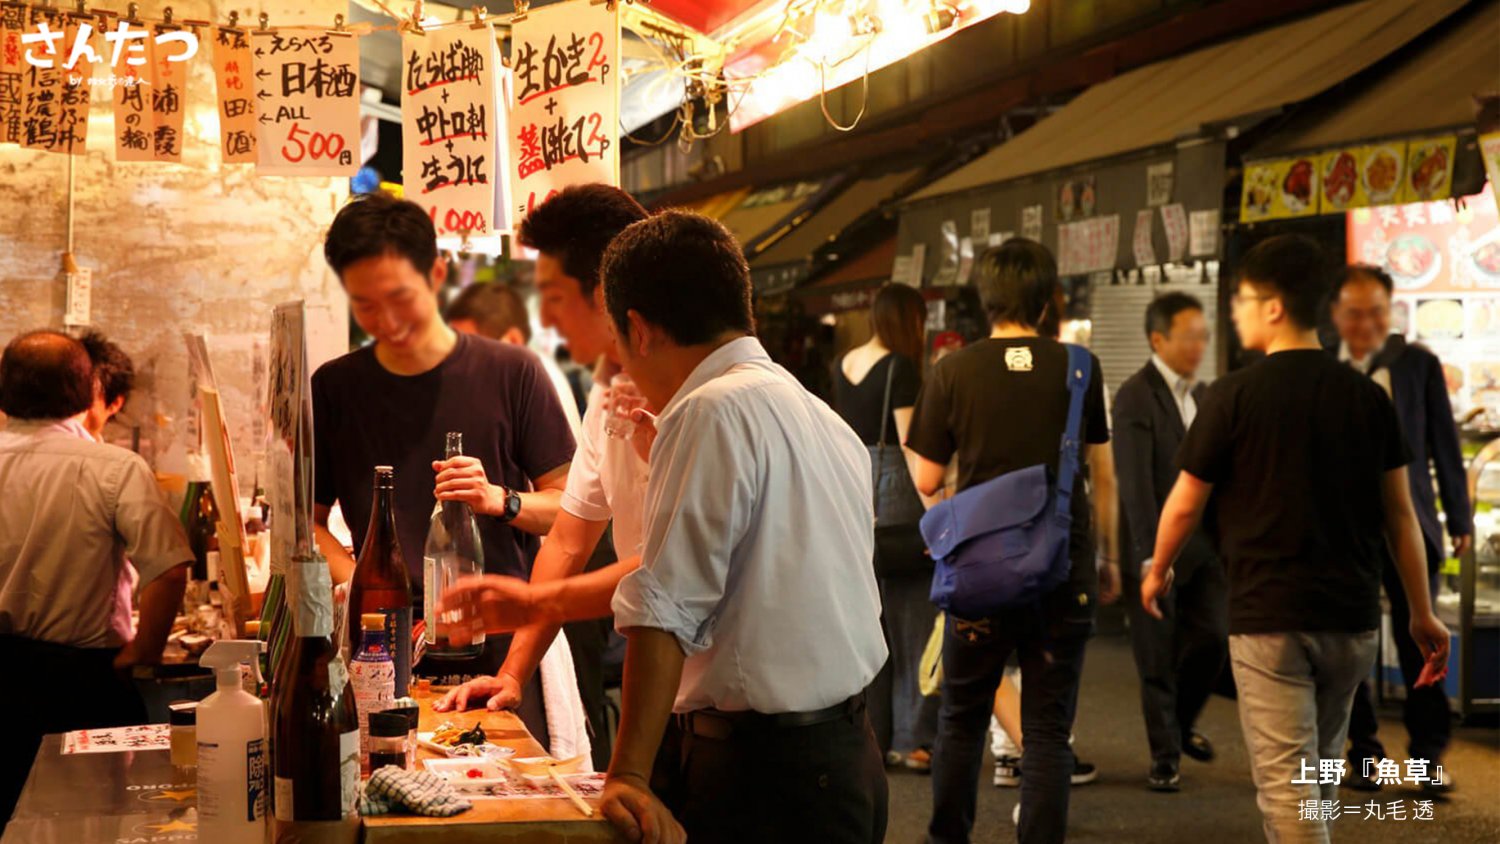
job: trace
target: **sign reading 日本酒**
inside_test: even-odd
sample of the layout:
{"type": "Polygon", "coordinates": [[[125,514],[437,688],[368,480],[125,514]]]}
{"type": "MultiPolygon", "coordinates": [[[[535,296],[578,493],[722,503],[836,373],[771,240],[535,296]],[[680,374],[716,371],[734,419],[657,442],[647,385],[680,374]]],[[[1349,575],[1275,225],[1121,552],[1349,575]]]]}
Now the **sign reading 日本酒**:
{"type": "Polygon", "coordinates": [[[312,28],[284,28],[251,33],[251,48],[255,79],[257,117],[257,173],[268,175],[353,176],[361,165],[356,153],[360,143],[359,82],[359,40],[350,34],[312,28]]]}
{"type": "Polygon", "coordinates": [[[504,198],[506,183],[504,157],[507,147],[500,139],[507,134],[505,102],[501,94],[504,73],[492,25],[476,27],[461,25],[431,29],[424,33],[406,32],[402,39],[403,181],[407,198],[417,202],[430,213],[438,235],[486,238],[508,229],[509,203],[504,198]]]}
{"type": "Polygon", "coordinates": [[[256,100],[253,82],[253,64],[248,33],[244,30],[217,26],[214,31],[213,54],[220,128],[221,158],[222,163],[253,163],[257,162],[256,145],[256,100]]]}
{"type": "Polygon", "coordinates": [[[619,17],[614,5],[579,1],[536,9],[513,24],[511,60],[514,99],[510,115],[509,138],[512,197],[517,219],[564,187],[589,182],[619,183],[619,17]]]}

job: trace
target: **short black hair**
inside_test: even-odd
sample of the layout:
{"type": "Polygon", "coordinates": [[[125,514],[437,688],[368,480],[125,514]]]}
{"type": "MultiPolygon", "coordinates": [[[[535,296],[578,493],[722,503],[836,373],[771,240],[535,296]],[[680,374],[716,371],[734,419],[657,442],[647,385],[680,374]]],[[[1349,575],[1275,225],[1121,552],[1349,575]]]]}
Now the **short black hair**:
{"type": "Polygon", "coordinates": [[[1353,264],[1345,267],[1336,275],[1330,294],[1330,299],[1338,297],[1344,286],[1350,283],[1363,280],[1373,280],[1383,287],[1388,296],[1393,295],[1395,287],[1393,279],[1389,273],[1379,266],[1367,264],[1353,264]]]}
{"type": "Polygon", "coordinates": [[[1145,316],[1145,331],[1148,341],[1152,333],[1159,333],[1165,336],[1169,335],[1172,323],[1178,313],[1189,310],[1203,311],[1203,306],[1200,300],[1190,294],[1174,291],[1158,296],[1148,306],[1145,316]]]}
{"type": "Polygon", "coordinates": [[[1258,243],[1245,254],[1241,261],[1238,277],[1241,282],[1248,283],[1265,293],[1281,298],[1291,320],[1302,329],[1317,328],[1319,313],[1327,298],[1330,286],[1330,273],[1325,253],[1315,240],[1305,235],[1288,234],[1274,236],[1258,243]]]}
{"type": "Polygon", "coordinates": [[[523,219],[517,231],[517,239],[522,245],[546,254],[560,263],[564,273],[577,280],[583,297],[591,300],[601,280],[600,267],[604,252],[614,238],[627,227],[648,217],[650,213],[625,191],[601,182],[569,186],[544,202],[523,219]]]}
{"type": "Polygon", "coordinates": [[[36,330],[17,336],[7,346],[0,360],[0,412],[17,419],[60,419],[73,416],[86,410],[92,405],[94,375],[88,353],[81,342],[64,334],[49,330],[36,330]]]}
{"type": "Polygon", "coordinates": [[[497,340],[514,328],[522,332],[524,342],[529,343],[532,335],[529,312],[520,294],[510,285],[497,282],[470,283],[448,307],[444,316],[449,323],[462,319],[472,320],[481,334],[497,340]]]}
{"type": "Polygon", "coordinates": [[[999,246],[988,248],[975,263],[975,280],[981,303],[991,324],[1007,322],[1034,328],[1040,325],[1047,307],[1052,305],[1059,281],[1056,262],[1051,252],[1040,243],[1024,238],[1011,238],[999,246]]]}
{"type": "Polygon", "coordinates": [[[603,256],[600,273],[604,283],[607,307],[622,337],[629,333],[628,311],[635,310],[646,320],[661,327],[674,342],[683,346],[706,344],[731,331],[754,334],[754,321],[748,264],[736,239],[724,226],[707,216],[670,209],[629,226],[616,237],[603,256]]]}
{"type": "Polygon", "coordinates": [[[119,398],[127,399],[133,390],[135,382],[135,371],[132,360],[119,345],[109,340],[102,333],[90,329],[79,338],[91,361],[95,378],[99,384],[105,404],[111,404],[119,398]]]}
{"type": "Polygon", "coordinates": [[[383,191],[377,191],[350,201],[338,212],[325,237],[324,254],[329,265],[341,279],[346,268],[360,260],[387,255],[405,257],[420,274],[429,278],[438,255],[435,227],[428,213],[414,202],[397,198],[383,191]]]}

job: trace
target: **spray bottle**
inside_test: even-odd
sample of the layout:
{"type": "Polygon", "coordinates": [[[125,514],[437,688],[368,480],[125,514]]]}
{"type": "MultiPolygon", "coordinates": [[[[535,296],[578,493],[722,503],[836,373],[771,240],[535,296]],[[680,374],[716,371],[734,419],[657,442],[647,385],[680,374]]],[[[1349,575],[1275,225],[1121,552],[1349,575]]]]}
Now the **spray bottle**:
{"type": "Polygon", "coordinates": [[[197,711],[198,768],[197,777],[199,839],[217,844],[261,844],[265,835],[267,764],[266,720],[261,699],[243,690],[241,665],[248,663],[252,672],[258,675],[259,658],[266,644],[258,640],[221,640],[210,646],[200,659],[200,664],[215,671],[218,690],[203,701],[197,711]]]}

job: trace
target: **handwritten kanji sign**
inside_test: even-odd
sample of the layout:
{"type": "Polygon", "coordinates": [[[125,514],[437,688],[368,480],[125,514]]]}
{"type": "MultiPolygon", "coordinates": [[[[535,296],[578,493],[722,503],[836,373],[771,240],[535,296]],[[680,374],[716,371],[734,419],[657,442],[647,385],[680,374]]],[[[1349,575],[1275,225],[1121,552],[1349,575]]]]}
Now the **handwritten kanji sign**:
{"type": "Polygon", "coordinates": [[[155,119],[152,105],[151,72],[154,49],[147,30],[138,27],[132,28],[122,21],[116,29],[111,61],[114,79],[114,133],[115,155],[117,161],[154,161],[155,119]]]}
{"type": "Polygon", "coordinates": [[[353,176],[361,165],[356,153],[360,143],[359,84],[359,40],[351,35],[310,28],[285,28],[251,34],[251,47],[255,81],[257,136],[257,173],[272,175],[353,176]]]}
{"type": "Polygon", "coordinates": [[[510,115],[509,140],[512,195],[518,218],[565,186],[597,181],[615,185],[619,182],[619,62],[620,24],[614,5],[578,1],[545,6],[513,24],[511,62],[515,98],[510,115]]]}
{"type": "Polygon", "coordinates": [[[430,213],[439,236],[490,237],[507,228],[505,218],[496,219],[496,211],[507,212],[509,203],[496,203],[497,190],[504,192],[506,112],[500,96],[502,68],[493,27],[450,26],[423,33],[406,33],[402,40],[403,181],[406,197],[419,203],[430,213]]]}
{"type": "Polygon", "coordinates": [[[7,3],[0,6],[0,143],[20,143],[20,135],[23,88],[23,49],[21,39],[26,26],[27,8],[23,5],[7,3]]]}
{"type": "Polygon", "coordinates": [[[184,100],[186,81],[186,66],[179,57],[183,54],[182,48],[169,44],[167,37],[180,33],[178,27],[157,24],[154,28],[153,48],[151,52],[150,86],[147,93],[153,114],[152,157],[155,161],[180,162],[182,155],[182,137],[185,113],[184,100]]]}
{"type": "Polygon", "coordinates": [[[248,33],[243,30],[224,27],[215,27],[213,43],[213,60],[216,82],[220,130],[221,160],[225,163],[256,163],[256,100],[253,82],[253,64],[248,33]]]}
{"type": "Polygon", "coordinates": [[[24,147],[63,154],[84,154],[93,63],[99,59],[91,44],[93,32],[91,24],[70,20],[46,10],[35,10],[32,25],[22,36],[23,56],[20,142],[24,147]]]}

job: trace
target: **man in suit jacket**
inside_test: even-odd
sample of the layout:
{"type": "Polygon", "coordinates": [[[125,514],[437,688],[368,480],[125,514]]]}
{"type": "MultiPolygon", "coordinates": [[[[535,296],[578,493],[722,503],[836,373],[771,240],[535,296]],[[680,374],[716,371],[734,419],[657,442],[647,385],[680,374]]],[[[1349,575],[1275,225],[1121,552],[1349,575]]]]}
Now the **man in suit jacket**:
{"type": "MultiPolygon", "coordinates": [[[[1378,267],[1350,266],[1342,274],[1334,294],[1333,317],[1341,339],[1334,353],[1352,366],[1368,374],[1390,393],[1414,459],[1409,471],[1412,498],[1426,548],[1430,586],[1435,601],[1437,573],[1443,561],[1443,524],[1438,517],[1431,467],[1435,468],[1448,536],[1452,537],[1455,555],[1461,556],[1471,545],[1473,529],[1467,478],[1441,363],[1431,351],[1390,333],[1392,279],[1378,267]]],[[[1391,560],[1386,561],[1383,579],[1391,610],[1392,630],[1406,687],[1404,719],[1409,736],[1409,758],[1430,760],[1434,773],[1450,738],[1451,716],[1447,695],[1441,684],[1419,689],[1413,687],[1424,660],[1410,635],[1406,596],[1391,560]]],[[[1350,775],[1342,783],[1358,790],[1379,791],[1364,760],[1388,758],[1377,736],[1378,725],[1368,681],[1356,693],[1350,725],[1350,775]]],[[[1439,794],[1450,786],[1446,779],[1427,788],[1439,794]]]]}
{"type": "MultiPolygon", "coordinates": [[[[1114,452],[1127,540],[1122,568],[1126,594],[1133,594],[1152,558],[1161,508],[1178,475],[1175,456],[1205,390],[1193,380],[1210,338],[1201,302],[1186,293],[1170,293],[1153,300],[1146,313],[1146,332],[1154,352],[1150,361],[1119,387],[1114,406],[1114,452]]],[[[1139,601],[1127,601],[1134,653],[1141,680],[1141,699],[1152,759],[1147,786],[1155,791],[1174,792],[1179,788],[1179,761],[1183,752],[1200,761],[1213,759],[1213,747],[1193,726],[1223,665],[1227,647],[1227,579],[1205,532],[1195,532],[1176,564],[1174,587],[1160,604],[1163,619],[1148,616],[1139,601]]]]}

